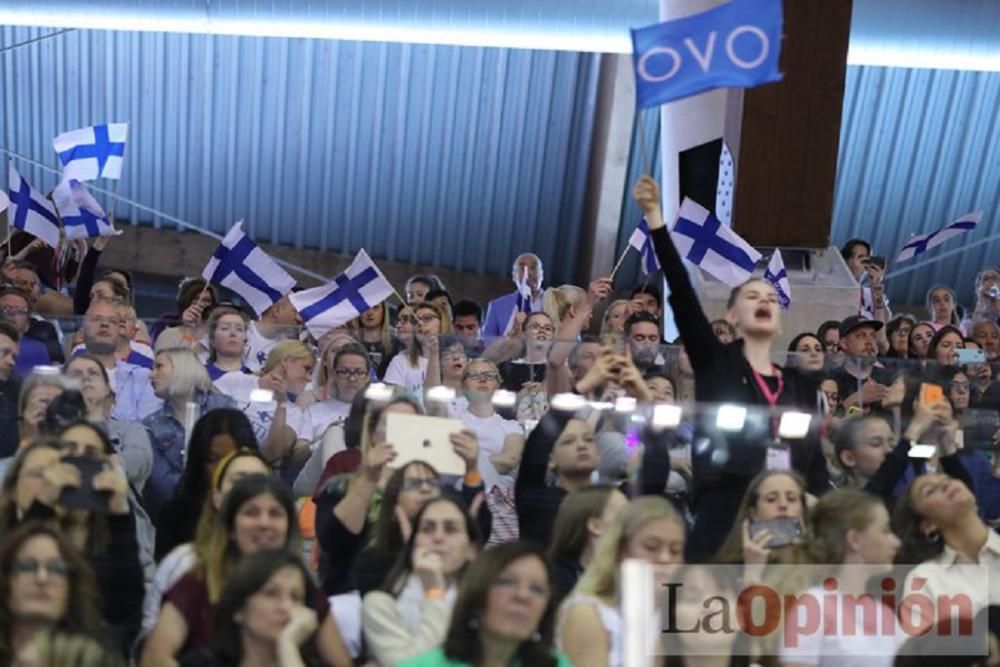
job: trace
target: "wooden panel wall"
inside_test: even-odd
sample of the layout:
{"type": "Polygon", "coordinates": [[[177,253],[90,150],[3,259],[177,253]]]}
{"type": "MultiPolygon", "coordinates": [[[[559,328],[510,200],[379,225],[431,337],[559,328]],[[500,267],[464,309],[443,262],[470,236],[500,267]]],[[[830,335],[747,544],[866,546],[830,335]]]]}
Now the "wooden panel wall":
{"type": "Polygon", "coordinates": [[[735,229],[754,246],[826,247],[830,234],[852,5],[852,0],[784,0],[785,24],[781,68],[785,78],[781,82],[745,91],[733,225],[735,229]]]}

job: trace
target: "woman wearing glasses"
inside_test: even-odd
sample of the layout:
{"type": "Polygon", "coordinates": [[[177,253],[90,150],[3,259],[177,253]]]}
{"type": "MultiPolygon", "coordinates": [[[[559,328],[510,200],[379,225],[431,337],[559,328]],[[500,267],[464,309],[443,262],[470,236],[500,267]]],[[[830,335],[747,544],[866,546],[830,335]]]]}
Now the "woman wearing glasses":
{"type": "Polygon", "coordinates": [[[462,388],[468,403],[466,410],[457,417],[477,436],[479,443],[479,468],[487,491],[497,484],[513,487],[513,478],[511,474],[519,465],[524,443],[524,432],[516,421],[504,418],[495,411],[493,401],[494,395],[500,386],[501,376],[495,364],[485,360],[473,360],[466,366],[463,376],[462,388]]]}
{"type": "Polygon", "coordinates": [[[441,382],[438,336],[453,333],[452,324],[446,313],[432,303],[420,303],[411,309],[406,309],[400,314],[398,331],[401,343],[407,348],[394,356],[385,373],[384,382],[390,385],[403,387],[416,396],[421,396],[425,386],[438,386],[441,382]],[[415,326],[413,333],[407,331],[404,326],[415,326]]]}
{"type": "MultiPolygon", "coordinates": [[[[101,636],[101,617],[97,607],[98,591],[93,572],[60,531],[46,524],[29,521],[7,536],[0,548],[0,630],[0,664],[20,666],[66,664],[56,662],[56,648],[71,636],[79,644],[87,644],[91,652],[104,653],[98,643],[101,636]]],[[[100,664],[115,665],[123,662],[116,656],[104,655],[100,664]]]]}
{"type": "Polygon", "coordinates": [[[327,381],[325,389],[325,399],[311,404],[306,408],[306,417],[309,422],[314,439],[322,439],[326,432],[331,426],[341,423],[347,418],[354,398],[366,388],[370,380],[370,366],[369,359],[364,347],[356,343],[349,343],[336,351],[330,361],[325,374],[327,381]]]}

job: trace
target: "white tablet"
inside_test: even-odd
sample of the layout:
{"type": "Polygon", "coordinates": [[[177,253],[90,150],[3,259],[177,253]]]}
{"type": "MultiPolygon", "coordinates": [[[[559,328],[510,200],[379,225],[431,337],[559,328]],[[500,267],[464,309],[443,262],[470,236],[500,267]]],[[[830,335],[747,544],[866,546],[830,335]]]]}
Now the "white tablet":
{"type": "Polygon", "coordinates": [[[465,461],[455,451],[449,436],[462,430],[465,426],[458,420],[435,417],[393,413],[387,415],[386,432],[386,440],[396,449],[397,457],[392,463],[392,467],[399,468],[412,461],[423,461],[429,464],[441,475],[464,475],[466,471],[465,461]]]}

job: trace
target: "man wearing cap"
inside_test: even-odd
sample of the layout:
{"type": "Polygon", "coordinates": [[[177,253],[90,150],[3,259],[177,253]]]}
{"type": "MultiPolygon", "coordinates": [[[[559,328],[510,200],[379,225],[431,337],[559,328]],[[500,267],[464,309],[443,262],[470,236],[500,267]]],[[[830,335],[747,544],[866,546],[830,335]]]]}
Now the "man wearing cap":
{"type": "Polygon", "coordinates": [[[832,374],[838,385],[840,395],[848,397],[844,400],[844,406],[867,408],[872,404],[879,403],[884,399],[888,390],[889,379],[887,370],[878,363],[876,358],[878,332],[883,328],[883,323],[860,315],[854,315],[843,320],[839,326],[841,348],[845,355],[844,366],[832,374]]]}

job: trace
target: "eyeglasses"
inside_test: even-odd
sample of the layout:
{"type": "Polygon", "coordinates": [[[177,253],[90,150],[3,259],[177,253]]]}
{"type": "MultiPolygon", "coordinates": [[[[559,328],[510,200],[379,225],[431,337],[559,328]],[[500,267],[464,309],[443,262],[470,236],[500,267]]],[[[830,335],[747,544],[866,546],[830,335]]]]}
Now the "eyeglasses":
{"type": "Polygon", "coordinates": [[[398,323],[409,324],[416,324],[416,318],[410,315],[400,315],[398,319],[398,323]]]}
{"type": "Polygon", "coordinates": [[[969,381],[958,381],[956,382],[951,382],[950,387],[955,390],[966,392],[970,391],[970,386],[971,386],[969,381]]]}
{"type": "Polygon", "coordinates": [[[416,318],[420,323],[425,324],[435,321],[439,321],[440,317],[433,315],[428,314],[424,316],[419,316],[416,318]]]}
{"type": "Polygon", "coordinates": [[[56,559],[46,563],[42,563],[32,558],[14,560],[12,574],[20,576],[39,576],[43,570],[49,576],[56,578],[65,578],[68,576],[70,569],[68,562],[62,559],[56,559]]]}
{"type": "Polygon", "coordinates": [[[417,491],[425,488],[429,489],[433,489],[437,488],[439,484],[438,480],[430,478],[407,478],[403,480],[402,487],[402,491],[417,491]]]}
{"type": "Polygon", "coordinates": [[[337,377],[344,379],[359,379],[364,377],[369,374],[367,369],[355,369],[339,368],[334,371],[337,377]]]}
{"type": "Polygon", "coordinates": [[[17,315],[24,316],[29,314],[29,309],[23,307],[9,306],[3,305],[5,306],[0,306],[0,312],[6,315],[17,315]]]}
{"type": "Polygon", "coordinates": [[[498,373],[490,371],[482,371],[478,372],[471,372],[466,375],[466,379],[477,380],[490,380],[497,381],[499,377],[498,373]]]}

